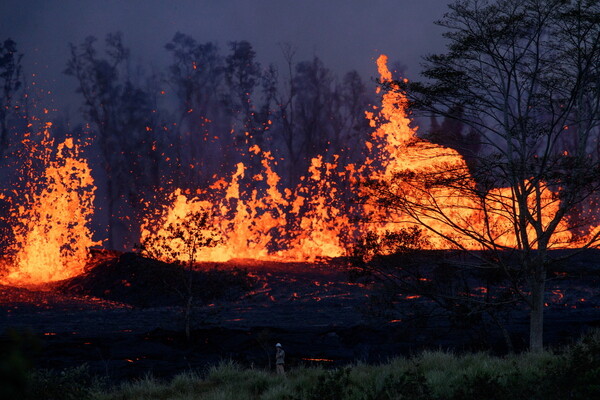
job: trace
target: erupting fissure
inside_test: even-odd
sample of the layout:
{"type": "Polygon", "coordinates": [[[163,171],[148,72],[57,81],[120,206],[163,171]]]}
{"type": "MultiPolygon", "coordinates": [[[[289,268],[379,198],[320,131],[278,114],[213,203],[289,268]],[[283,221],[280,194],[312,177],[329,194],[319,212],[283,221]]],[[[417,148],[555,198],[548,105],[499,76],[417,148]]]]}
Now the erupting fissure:
{"type": "MultiPolygon", "coordinates": [[[[392,89],[385,92],[382,97],[382,106],[378,115],[368,112],[367,116],[375,130],[367,147],[371,150],[367,163],[371,180],[385,182],[383,199],[388,194],[391,199],[397,196],[402,197],[404,205],[418,205],[413,211],[408,207],[402,207],[402,212],[393,207],[388,209],[367,204],[364,213],[370,223],[368,229],[383,234],[409,228],[418,220],[420,226],[428,226],[423,231],[423,242],[434,249],[445,249],[456,246],[475,250],[482,249],[482,243],[491,243],[500,248],[516,248],[520,239],[515,234],[513,214],[516,207],[515,195],[511,188],[495,188],[488,191],[484,197],[477,195],[476,185],[463,158],[456,150],[431,143],[418,137],[406,113],[407,99],[391,79],[391,74],[387,67],[387,57],[383,55],[376,61],[382,82],[391,85],[392,89]]],[[[543,224],[547,225],[558,209],[558,199],[544,182],[538,182],[542,204],[540,208],[543,224]]],[[[550,244],[556,247],[563,247],[572,240],[566,222],[562,222],[557,228],[550,244]]],[[[535,237],[533,226],[527,226],[526,235],[530,238],[535,237]]],[[[529,199],[531,210],[535,209],[535,199],[533,194],[529,199]]]]}
{"type": "MultiPolygon", "coordinates": [[[[140,244],[150,255],[168,261],[225,261],[237,258],[314,261],[320,258],[345,256],[357,239],[370,232],[382,234],[415,226],[415,218],[431,229],[423,233],[430,248],[444,249],[457,245],[475,249],[480,247],[474,236],[484,232],[502,246],[515,247],[517,243],[510,216],[514,195],[509,189],[500,188],[489,191],[484,209],[478,199],[466,196],[461,188],[434,186],[409,180],[411,176],[431,174],[442,180],[445,174],[464,173],[463,188],[475,185],[464,160],[458,152],[418,138],[406,111],[407,100],[398,88],[382,93],[382,107],[366,114],[374,131],[366,144],[368,151],[363,165],[340,165],[336,155],[327,163],[321,155],[312,159],[306,175],[296,188],[279,188],[281,179],[274,170],[276,163],[272,154],[253,145],[249,150],[249,157],[260,157],[261,171],[248,177],[246,165],[241,161],[228,177],[217,177],[211,187],[197,190],[195,194],[178,189],[169,195],[163,208],[148,210],[146,219],[142,222],[140,244]],[[346,192],[358,198],[365,194],[362,182],[379,180],[390,183],[386,190],[400,192],[410,200],[442,211],[448,220],[400,212],[369,202],[351,201],[346,192]],[[458,235],[452,225],[468,229],[473,235],[458,235]]],[[[18,221],[14,227],[13,263],[3,281],[14,283],[37,283],[67,278],[82,272],[91,246],[95,246],[88,224],[92,215],[95,188],[90,169],[71,138],[57,146],[53,159],[45,152],[46,169],[42,178],[32,186],[28,204],[16,207],[13,214],[18,221]]],[[[544,205],[541,210],[551,218],[558,206],[556,196],[541,183],[544,205]]],[[[384,55],[377,62],[382,81],[394,86],[384,55]]],[[[561,224],[553,240],[557,243],[568,243],[570,236],[567,227],[561,224]]],[[[47,139],[41,145],[53,149],[53,142],[47,139]]]]}
{"type": "MultiPolygon", "coordinates": [[[[254,180],[268,182],[267,189],[252,187],[249,194],[241,191],[240,178],[244,176],[245,166],[240,162],[228,183],[222,179],[215,183],[211,193],[204,193],[203,199],[185,196],[178,191],[159,219],[145,221],[142,240],[162,235],[163,241],[150,240],[168,250],[163,254],[173,254],[172,247],[178,244],[163,234],[165,226],[172,223],[172,215],[184,216],[200,206],[211,210],[210,226],[214,228],[221,241],[219,245],[201,250],[197,258],[208,261],[221,261],[237,258],[300,260],[313,261],[319,258],[345,256],[357,238],[371,232],[380,235],[414,227],[418,218],[420,225],[430,228],[423,231],[423,244],[434,249],[444,249],[457,246],[474,249],[482,249],[478,236],[485,235],[500,247],[517,247],[519,238],[515,237],[511,211],[515,201],[511,188],[491,189],[484,200],[464,194],[470,190],[474,193],[475,182],[469,175],[465,159],[455,150],[437,145],[418,137],[406,112],[407,100],[396,86],[382,94],[382,104],[380,110],[365,113],[375,131],[367,144],[368,154],[363,165],[347,165],[342,168],[336,162],[326,163],[320,155],[312,160],[307,174],[297,188],[280,190],[277,186],[280,180],[270,165],[272,158],[269,152],[262,153],[256,145],[249,151],[262,155],[263,172],[254,180]],[[441,211],[435,216],[413,214],[367,201],[350,206],[340,196],[336,183],[342,179],[349,183],[357,198],[366,193],[359,182],[370,181],[388,182],[386,190],[403,196],[413,202],[441,211]],[[427,176],[440,180],[462,178],[459,186],[428,185],[427,176]]],[[[543,211],[548,221],[559,207],[556,196],[541,182],[543,211]]],[[[381,81],[394,86],[387,64],[387,57],[383,55],[377,61],[381,81]]],[[[564,222],[552,239],[554,244],[566,244],[572,239],[564,222]]],[[[528,235],[533,235],[533,227],[527,227],[528,235]]]]}
{"type": "Polygon", "coordinates": [[[337,190],[331,175],[337,172],[337,164],[323,162],[321,157],[314,158],[309,169],[310,174],[295,190],[285,189],[282,193],[277,186],[281,178],[272,169],[273,156],[268,152],[262,152],[258,146],[253,146],[249,151],[261,157],[262,172],[252,178],[253,184],[248,193],[242,190],[241,180],[245,174],[244,163],[238,163],[235,171],[229,180],[219,179],[206,191],[195,196],[187,195],[178,189],[170,198],[169,204],[165,206],[157,219],[151,218],[145,220],[142,226],[141,242],[148,253],[165,260],[172,260],[172,255],[177,253],[179,261],[189,261],[190,246],[198,245],[173,233],[188,225],[187,218],[208,215],[202,235],[215,237],[215,245],[198,247],[197,260],[208,261],[225,261],[235,258],[314,261],[318,258],[344,256],[345,249],[341,233],[350,228],[349,217],[338,208],[337,190]]]}

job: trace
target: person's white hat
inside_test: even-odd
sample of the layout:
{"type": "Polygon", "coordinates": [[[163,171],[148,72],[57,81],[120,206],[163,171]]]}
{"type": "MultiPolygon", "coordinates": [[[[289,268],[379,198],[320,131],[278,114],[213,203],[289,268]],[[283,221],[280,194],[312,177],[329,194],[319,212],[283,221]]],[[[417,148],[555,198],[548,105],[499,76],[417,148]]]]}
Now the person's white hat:
{"type": "Polygon", "coordinates": [[[277,342],[276,347],[282,347],[282,346],[279,342],[278,344],[277,342]]]}

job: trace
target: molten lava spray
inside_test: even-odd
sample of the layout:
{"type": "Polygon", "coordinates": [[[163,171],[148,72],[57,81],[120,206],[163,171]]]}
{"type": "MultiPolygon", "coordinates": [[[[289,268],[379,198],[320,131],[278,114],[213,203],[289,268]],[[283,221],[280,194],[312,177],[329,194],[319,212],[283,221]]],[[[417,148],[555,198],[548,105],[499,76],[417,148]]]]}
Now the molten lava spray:
{"type": "Polygon", "coordinates": [[[186,244],[173,235],[174,227],[185,227],[188,216],[200,213],[208,213],[207,227],[218,241],[216,245],[202,247],[196,252],[199,261],[225,261],[236,258],[250,258],[260,260],[291,260],[314,261],[319,258],[345,255],[346,248],[343,238],[353,229],[346,214],[340,210],[340,200],[332,175],[337,173],[337,163],[325,163],[320,156],[312,159],[308,177],[303,177],[302,184],[293,190],[285,188],[282,192],[278,186],[280,178],[271,166],[273,158],[270,152],[264,152],[257,146],[251,146],[250,152],[261,157],[262,170],[252,178],[252,185],[242,185],[246,170],[244,163],[239,163],[229,179],[218,179],[210,188],[210,192],[201,192],[198,196],[184,195],[180,189],[170,196],[169,204],[159,213],[158,218],[147,218],[142,226],[141,242],[147,254],[172,262],[174,257],[180,261],[189,261],[186,255],[186,244]]]}
{"type": "MultiPolygon", "coordinates": [[[[367,170],[372,180],[382,182],[379,193],[371,194],[387,200],[387,207],[366,203],[365,214],[371,222],[365,228],[378,234],[397,231],[417,224],[429,228],[423,232],[432,249],[444,249],[455,246],[470,249],[481,249],[484,242],[494,246],[514,248],[519,246],[520,237],[516,236],[514,217],[516,206],[516,197],[512,188],[493,188],[483,197],[479,195],[465,161],[456,150],[437,145],[417,137],[416,130],[409,126],[411,122],[406,113],[407,100],[397,85],[391,81],[391,74],[387,68],[387,56],[381,55],[377,62],[382,81],[393,87],[382,96],[382,106],[379,114],[366,113],[375,129],[368,147],[372,153],[367,162],[367,170]],[[402,207],[394,207],[394,199],[402,198],[402,207]]],[[[536,207],[535,190],[528,200],[532,211],[539,208],[543,224],[548,224],[558,209],[558,199],[544,182],[538,182],[541,206],[536,207]]],[[[557,229],[550,244],[554,247],[563,247],[569,243],[571,238],[565,221],[557,229]]],[[[526,228],[526,235],[535,248],[535,230],[529,224],[526,228]]]]}
{"type": "Polygon", "coordinates": [[[263,169],[261,173],[252,177],[253,184],[249,193],[241,190],[241,180],[245,178],[246,169],[244,163],[238,163],[235,170],[229,179],[221,178],[211,185],[208,192],[201,192],[197,195],[185,194],[180,190],[176,190],[169,198],[168,204],[158,213],[158,218],[147,218],[142,225],[141,242],[147,253],[166,261],[172,261],[176,254],[179,261],[188,261],[189,245],[195,245],[186,233],[187,242],[174,236],[174,226],[184,230],[187,224],[186,219],[191,215],[207,214],[206,229],[198,231],[203,235],[214,237],[217,242],[210,246],[201,246],[197,251],[197,260],[212,261],[225,261],[235,258],[266,259],[270,254],[269,246],[274,246],[280,237],[286,222],[285,208],[289,203],[278,190],[277,185],[280,179],[271,169],[272,155],[268,152],[262,152],[258,146],[253,146],[250,150],[253,154],[261,155],[263,169]]]}
{"type": "MultiPolygon", "coordinates": [[[[367,145],[369,152],[364,165],[337,166],[337,156],[332,163],[324,162],[322,156],[313,158],[307,173],[298,187],[280,189],[279,177],[272,167],[273,156],[254,145],[249,150],[253,155],[262,157],[262,171],[253,177],[246,177],[245,163],[239,163],[229,177],[221,177],[206,191],[194,196],[176,191],[157,218],[148,218],[144,221],[141,239],[149,254],[165,260],[187,261],[188,251],[180,238],[173,235],[187,225],[186,219],[201,213],[208,215],[207,228],[198,232],[218,239],[218,244],[201,248],[196,254],[199,261],[223,261],[238,258],[314,261],[319,258],[345,256],[356,238],[371,232],[380,235],[417,226],[427,226],[423,242],[432,248],[441,249],[457,246],[474,249],[481,248],[482,236],[500,246],[516,247],[518,243],[511,218],[515,200],[511,189],[499,188],[491,190],[485,200],[475,195],[475,181],[469,176],[466,163],[457,151],[434,144],[418,137],[406,112],[407,99],[393,82],[387,66],[387,57],[382,55],[376,62],[382,80],[393,87],[382,95],[382,104],[377,113],[366,113],[374,130],[367,145]],[[421,212],[383,206],[378,202],[348,205],[335,183],[345,178],[356,191],[355,196],[369,194],[361,191],[353,182],[362,180],[383,182],[390,197],[401,196],[410,204],[419,204],[421,212]],[[431,183],[456,180],[461,177],[459,185],[441,185],[431,183]]],[[[550,188],[541,185],[544,218],[549,221],[558,206],[550,188]]],[[[565,243],[570,238],[565,225],[558,228],[560,234],[555,236],[555,243],[565,243]]],[[[533,228],[526,227],[528,234],[533,235],[533,228]]],[[[371,193],[371,199],[379,195],[371,193]]]]}
{"type": "Polygon", "coordinates": [[[84,268],[89,255],[89,247],[100,244],[93,241],[88,224],[93,213],[93,206],[95,187],[87,161],[79,155],[79,147],[71,138],[56,146],[56,151],[52,155],[53,144],[46,129],[41,152],[46,168],[38,181],[28,183],[28,204],[21,204],[13,209],[12,218],[15,222],[13,229],[14,241],[11,251],[13,257],[9,272],[4,278],[5,282],[14,285],[27,285],[59,280],[80,274],[84,268]]]}
{"type": "MultiPolygon", "coordinates": [[[[411,122],[406,113],[407,99],[391,79],[391,74],[387,67],[387,57],[383,55],[377,59],[378,69],[382,82],[392,85],[392,89],[382,94],[382,104],[379,113],[367,112],[367,116],[374,131],[367,147],[370,151],[364,173],[368,175],[370,180],[384,183],[384,189],[375,193],[365,193],[369,198],[387,196],[393,200],[396,195],[416,204],[428,204],[434,209],[453,216],[459,224],[469,224],[478,218],[474,214],[472,201],[451,188],[425,187],[425,181],[412,180],[408,177],[422,177],[443,174],[443,171],[464,171],[466,167],[465,161],[459,153],[453,149],[442,147],[417,137],[416,128],[411,127],[411,122]]],[[[416,224],[414,216],[401,211],[395,207],[381,206],[375,202],[366,202],[364,211],[367,223],[364,229],[378,235],[410,228],[416,224]]],[[[455,237],[450,228],[445,222],[425,215],[420,217],[421,223],[432,229],[422,231],[431,248],[447,248],[452,246],[451,242],[432,232],[434,231],[455,237]]],[[[465,243],[469,238],[459,238],[461,244],[471,248],[471,243],[465,243]]],[[[472,181],[466,185],[475,185],[472,181]]]]}
{"type": "MultiPolygon", "coordinates": [[[[337,156],[327,163],[321,155],[312,159],[308,171],[297,188],[281,188],[273,155],[253,145],[249,150],[249,157],[260,157],[262,170],[249,177],[244,162],[237,163],[235,170],[219,178],[207,189],[198,189],[195,194],[178,190],[169,195],[165,206],[157,210],[149,209],[142,224],[140,243],[149,255],[167,261],[225,261],[238,258],[308,261],[346,255],[356,239],[371,233],[378,235],[418,226],[427,226],[424,243],[432,248],[443,249],[455,246],[476,249],[481,247],[481,236],[501,247],[518,247],[522,238],[516,237],[514,226],[515,195],[510,188],[494,188],[484,196],[475,196],[475,184],[461,155],[455,150],[439,146],[419,138],[406,112],[407,99],[394,83],[387,67],[387,56],[381,56],[377,61],[380,78],[394,89],[382,93],[382,104],[377,112],[366,112],[374,131],[366,145],[369,151],[363,165],[339,165],[337,156]],[[401,196],[418,211],[391,206],[379,197],[377,202],[355,203],[340,186],[354,190],[353,197],[378,197],[357,183],[365,181],[381,182],[392,200],[401,196]],[[461,176],[459,185],[445,185],[438,182],[457,180],[461,176]]],[[[1,282],[19,285],[35,284],[69,278],[82,272],[94,243],[88,224],[93,213],[95,187],[88,164],[80,155],[79,146],[70,138],[57,146],[49,139],[49,123],[43,133],[44,138],[37,147],[30,139],[26,140],[45,167],[39,179],[27,179],[26,201],[12,207],[14,242],[9,252],[13,259],[1,282]]],[[[538,197],[529,199],[532,210],[539,210],[543,221],[550,221],[559,206],[557,196],[542,182],[536,182],[538,197]]],[[[559,226],[551,244],[555,247],[566,247],[572,238],[564,222],[559,226]]],[[[526,237],[536,237],[531,226],[525,228],[526,237]]],[[[33,165],[30,158],[25,164],[33,165]]]]}
{"type": "Polygon", "coordinates": [[[294,200],[295,206],[291,212],[298,224],[286,250],[279,253],[283,258],[300,261],[314,261],[319,258],[344,256],[348,248],[346,239],[350,236],[355,228],[341,203],[340,193],[333,175],[338,174],[337,156],[332,163],[323,162],[322,156],[318,156],[312,159],[308,171],[310,175],[296,188],[294,200]]]}

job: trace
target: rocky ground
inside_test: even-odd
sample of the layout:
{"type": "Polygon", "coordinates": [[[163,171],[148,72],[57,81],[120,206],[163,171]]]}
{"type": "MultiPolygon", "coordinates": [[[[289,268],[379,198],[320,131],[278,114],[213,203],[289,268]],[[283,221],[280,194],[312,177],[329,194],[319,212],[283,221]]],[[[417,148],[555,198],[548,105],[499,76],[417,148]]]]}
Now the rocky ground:
{"type": "MultiPolygon", "coordinates": [[[[486,349],[501,353],[506,351],[506,342],[498,326],[485,319],[467,323],[438,312],[427,299],[405,295],[392,311],[378,303],[379,296],[368,280],[351,281],[341,261],[309,264],[235,260],[225,264],[199,266],[199,272],[193,276],[196,289],[193,294],[197,304],[192,308],[190,338],[184,334],[186,296],[180,284],[188,279],[172,266],[142,259],[132,253],[110,257],[81,276],[70,280],[40,287],[20,288],[0,286],[0,341],[7,343],[10,330],[34,337],[39,346],[33,353],[35,365],[41,368],[63,368],[87,363],[92,372],[118,379],[138,377],[151,373],[157,376],[169,376],[190,368],[200,368],[223,359],[234,359],[246,365],[272,368],[275,342],[284,344],[289,365],[309,364],[336,365],[355,361],[378,362],[399,354],[408,354],[425,348],[486,349]]],[[[561,265],[550,284],[546,317],[546,341],[551,345],[563,344],[578,337],[583,331],[600,325],[600,253],[589,251],[561,265]]],[[[527,334],[527,312],[523,309],[514,309],[501,317],[517,351],[525,347],[527,334]]]]}

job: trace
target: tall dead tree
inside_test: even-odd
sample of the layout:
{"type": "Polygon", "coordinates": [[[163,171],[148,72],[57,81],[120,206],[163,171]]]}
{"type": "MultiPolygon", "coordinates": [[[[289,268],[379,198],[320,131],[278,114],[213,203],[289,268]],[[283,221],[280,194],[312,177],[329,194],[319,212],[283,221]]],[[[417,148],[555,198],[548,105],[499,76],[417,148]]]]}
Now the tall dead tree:
{"type": "Polygon", "coordinates": [[[371,195],[379,204],[395,210],[443,238],[450,246],[470,250],[476,248],[484,250],[486,266],[497,268],[512,280],[521,282],[516,288],[530,309],[530,349],[537,352],[543,348],[543,317],[548,270],[553,261],[552,248],[577,246],[582,248],[598,246],[598,234],[591,231],[584,242],[571,243],[564,223],[569,212],[599,189],[600,164],[594,148],[600,124],[600,2],[585,0],[459,0],[450,5],[450,10],[438,24],[447,29],[448,52],[425,57],[424,82],[388,82],[388,89],[408,94],[412,111],[426,115],[456,119],[481,140],[481,150],[474,158],[474,171],[453,162],[436,171],[397,171],[393,180],[373,182],[371,195]],[[444,205],[449,197],[462,199],[449,206],[444,205]],[[518,264],[505,262],[508,254],[518,264]],[[476,214],[481,223],[470,218],[476,214]]]}

